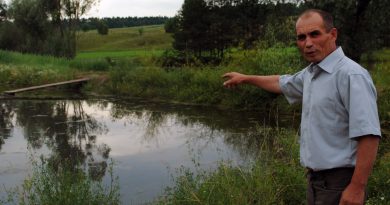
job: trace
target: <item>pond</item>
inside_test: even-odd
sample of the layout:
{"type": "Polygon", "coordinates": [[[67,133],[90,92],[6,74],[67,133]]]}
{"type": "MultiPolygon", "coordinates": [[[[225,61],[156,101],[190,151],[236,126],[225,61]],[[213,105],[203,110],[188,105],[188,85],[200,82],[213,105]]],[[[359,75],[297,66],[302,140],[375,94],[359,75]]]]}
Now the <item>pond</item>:
{"type": "MultiPolygon", "coordinates": [[[[172,185],[172,179],[177,173],[177,169],[184,167],[194,170],[198,169],[207,170],[213,170],[219,161],[227,161],[236,165],[244,165],[255,158],[261,140],[255,135],[258,127],[275,125],[274,116],[253,111],[241,111],[223,110],[212,107],[181,105],[146,101],[137,99],[127,100],[108,99],[70,100],[0,100],[0,197],[4,194],[4,190],[21,185],[26,177],[31,173],[32,161],[38,160],[41,156],[58,160],[71,160],[95,170],[97,179],[105,181],[109,184],[107,165],[113,160],[112,170],[113,175],[118,177],[122,204],[140,204],[152,201],[157,197],[162,196],[166,187],[172,185]]],[[[292,120],[285,120],[290,124],[292,120]]]]}

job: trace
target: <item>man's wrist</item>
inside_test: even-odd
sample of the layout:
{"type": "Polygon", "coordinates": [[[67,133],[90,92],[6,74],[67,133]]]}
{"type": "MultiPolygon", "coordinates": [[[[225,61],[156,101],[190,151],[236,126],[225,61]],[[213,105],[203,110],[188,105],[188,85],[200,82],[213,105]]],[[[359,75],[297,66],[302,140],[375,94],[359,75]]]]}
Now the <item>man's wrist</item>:
{"type": "Polygon", "coordinates": [[[352,179],[350,183],[350,186],[351,184],[354,188],[359,189],[365,190],[364,189],[366,188],[367,184],[368,183],[361,182],[363,181],[355,180],[352,179]]]}
{"type": "Polygon", "coordinates": [[[241,83],[248,84],[252,84],[250,83],[254,80],[252,80],[253,76],[251,75],[244,75],[243,74],[241,83]]]}

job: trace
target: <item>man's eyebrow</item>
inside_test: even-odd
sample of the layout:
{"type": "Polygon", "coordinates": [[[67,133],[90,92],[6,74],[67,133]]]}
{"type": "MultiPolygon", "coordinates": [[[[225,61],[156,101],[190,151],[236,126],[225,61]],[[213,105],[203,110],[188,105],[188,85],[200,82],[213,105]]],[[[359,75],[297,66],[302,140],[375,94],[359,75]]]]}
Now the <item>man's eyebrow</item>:
{"type": "Polygon", "coordinates": [[[314,35],[312,34],[316,35],[321,33],[322,32],[318,30],[314,30],[314,31],[309,32],[309,35],[314,35]]]}

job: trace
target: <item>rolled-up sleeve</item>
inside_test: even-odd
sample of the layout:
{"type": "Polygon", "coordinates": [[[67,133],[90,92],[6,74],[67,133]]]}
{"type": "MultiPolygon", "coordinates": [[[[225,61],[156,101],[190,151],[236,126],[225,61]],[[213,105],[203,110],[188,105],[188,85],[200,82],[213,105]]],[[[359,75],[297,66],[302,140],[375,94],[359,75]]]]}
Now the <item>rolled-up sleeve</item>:
{"type": "Polygon", "coordinates": [[[303,80],[304,70],[301,71],[293,75],[281,75],[279,79],[279,85],[283,94],[286,98],[287,100],[290,104],[302,102],[303,92],[303,80]]]}
{"type": "Polygon", "coordinates": [[[349,102],[346,103],[346,107],[349,113],[349,137],[352,138],[358,137],[366,135],[372,135],[381,136],[380,125],[377,106],[376,100],[377,96],[375,87],[370,77],[366,75],[362,74],[353,74],[349,76],[349,84],[348,89],[349,102]]]}

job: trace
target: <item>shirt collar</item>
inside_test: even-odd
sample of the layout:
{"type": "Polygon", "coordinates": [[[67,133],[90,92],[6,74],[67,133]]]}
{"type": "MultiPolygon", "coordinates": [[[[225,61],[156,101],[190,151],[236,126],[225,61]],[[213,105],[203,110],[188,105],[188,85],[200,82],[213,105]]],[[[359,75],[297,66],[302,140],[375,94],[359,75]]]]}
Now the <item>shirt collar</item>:
{"type": "MultiPolygon", "coordinates": [[[[334,70],[335,66],[345,55],[341,47],[338,47],[336,50],[331,53],[326,57],[319,63],[317,65],[323,70],[329,73],[332,73],[334,70]]],[[[310,66],[310,67],[314,67],[316,64],[311,63],[310,66]]]]}

